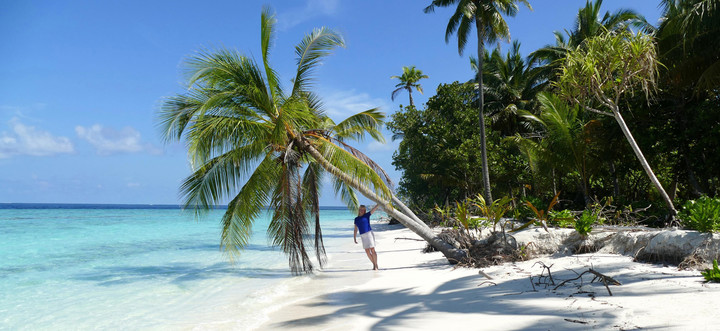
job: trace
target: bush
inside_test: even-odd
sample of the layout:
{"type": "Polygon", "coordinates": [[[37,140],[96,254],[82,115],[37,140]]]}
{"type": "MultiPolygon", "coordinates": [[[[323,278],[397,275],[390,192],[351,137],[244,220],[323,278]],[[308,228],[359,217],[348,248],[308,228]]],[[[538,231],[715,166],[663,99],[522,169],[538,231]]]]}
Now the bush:
{"type": "Polygon", "coordinates": [[[598,215],[594,211],[588,210],[584,210],[580,216],[575,222],[575,229],[582,237],[586,237],[592,230],[592,226],[598,219],[598,215]]]}
{"type": "MultiPolygon", "coordinates": [[[[525,203],[521,199],[521,203],[513,210],[513,214],[514,218],[518,220],[522,220],[530,218],[536,216],[533,210],[525,203]]],[[[527,196],[524,200],[525,202],[529,202],[533,205],[538,207],[542,205],[543,201],[539,198],[531,196],[527,196]]]]}
{"type": "Polygon", "coordinates": [[[687,227],[701,232],[715,232],[720,231],[720,198],[711,198],[704,196],[696,200],[690,200],[685,203],[679,215],[680,218],[687,227]]]}
{"type": "Polygon", "coordinates": [[[551,225],[555,225],[562,228],[572,227],[574,218],[572,211],[567,209],[559,211],[549,211],[549,222],[551,225]]]}
{"type": "Polygon", "coordinates": [[[705,278],[707,282],[720,282],[720,269],[718,268],[718,264],[717,260],[713,260],[713,269],[707,269],[703,272],[700,273],[705,277],[705,278]]]}

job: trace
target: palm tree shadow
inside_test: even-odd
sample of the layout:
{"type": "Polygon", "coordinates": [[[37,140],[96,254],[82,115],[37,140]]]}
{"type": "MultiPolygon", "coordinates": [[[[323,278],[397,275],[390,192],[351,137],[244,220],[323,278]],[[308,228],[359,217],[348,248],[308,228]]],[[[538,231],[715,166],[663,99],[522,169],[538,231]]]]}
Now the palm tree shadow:
{"type": "MultiPolygon", "coordinates": [[[[527,277],[503,282],[496,286],[487,285],[479,287],[484,279],[473,275],[446,281],[430,293],[423,294],[410,287],[398,289],[383,289],[366,291],[351,289],[332,293],[303,305],[310,308],[320,308],[321,314],[274,323],[270,327],[283,328],[299,327],[318,328],[355,316],[366,316],[377,320],[371,329],[376,330],[405,328],[423,318],[424,314],[432,312],[455,314],[476,314],[496,318],[500,317],[509,320],[520,317],[532,324],[523,325],[522,329],[580,329],[589,328],[608,329],[617,328],[618,321],[624,318],[623,311],[589,307],[583,310],[559,309],[557,305],[543,305],[541,301],[531,301],[527,299],[560,298],[570,298],[578,289],[570,288],[556,293],[550,289],[534,292],[527,277]],[[587,320],[590,325],[578,324],[572,321],[587,320]],[[387,311],[397,311],[388,316],[387,311]]],[[[560,280],[575,277],[573,272],[566,270],[553,274],[560,280]]],[[[662,293],[676,293],[677,289],[663,289],[651,288],[647,295],[662,293]]],[[[606,296],[603,285],[595,283],[598,296],[606,296]]],[[[635,296],[636,294],[613,290],[614,296],[635,296]]],[[[575,295],[577,299],[592,301],[592,298],[575,295]]],[[[629,283],[641,281],[633,278],[625,280],[629,283]]],[[[643,326],[645,328],[655,328],[652,326],[643,326]]]]}

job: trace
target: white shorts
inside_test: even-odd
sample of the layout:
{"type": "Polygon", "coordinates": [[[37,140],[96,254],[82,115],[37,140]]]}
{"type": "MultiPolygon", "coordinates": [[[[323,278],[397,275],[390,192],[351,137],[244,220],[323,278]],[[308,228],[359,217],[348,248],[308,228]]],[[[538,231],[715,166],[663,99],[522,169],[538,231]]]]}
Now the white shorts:
{"type": "Polygon", "coordinates": [[[372,248],[375,247],[375,240],[374,235],[372,230],[367,232],[360,235],[364,249],[372,248]]]}

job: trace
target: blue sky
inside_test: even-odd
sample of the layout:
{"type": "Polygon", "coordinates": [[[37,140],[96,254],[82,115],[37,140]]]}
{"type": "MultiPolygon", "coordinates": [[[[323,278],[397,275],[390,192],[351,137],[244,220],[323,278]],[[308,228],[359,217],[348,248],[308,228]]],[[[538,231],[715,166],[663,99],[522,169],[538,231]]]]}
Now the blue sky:
{"type": "MultiPolygon", "coordinates": [[[[270,60],[287,83],[294,72],[294,45],[315,27],[328,26],[342,33],[348,45],[328,58],[318,71],[316,87],[333,118],[341,119],[353,113],[378,106],[389,115],[408,101],[404,93],[392,103],[390,96],[396,82],[388,77],[400,74],[402,66],[415,65],[431,78],[421,81],[425,95],[414,94],[416,104],[423,104],[440,83],[468,80],[471,76],[468,56],[474,53],[477,44],[470,42],[463,57],[458,55],[456,42],[444,43],[444,31],[451,9],[439,9],[433,14],[424,14],[422,10],[430,1],[407,0],[371,1],[321,0],[281,1],[57,1],[10,0],[0,2],[0,150],[0,202],[75,203],[139,203],[178,204],[178,186],[190,172],[183,144],[163,144],[155,124],[155,114],[163,98],[183,91],[182,61],[197,50],[221,46],[236,49],[259,59],[259,19],[262,6],[268,4],[277,12],[279,28],[270,60]]],[[[584,0],[530,1],[534,11],[523,8],[515,18],[508,19],[513,40],[520,40],[523,55],[554,41],[552,32],[571,28],[578,8],[585,4],[584,0]]],[[[368,141],[357,145],[386,169],[396,181],[401,177],[391,164],[392,153],[398,145],[386,133],[387,145],[368,141]]],[[[659,19],[658,1],[642,0],[633,1],[605,0],[602,11],[614,11],[622,7],[636,10],[653,23],[659,19]]],[[[323,195],[321,205],[341,205],[328,186],[323,195]]]]}

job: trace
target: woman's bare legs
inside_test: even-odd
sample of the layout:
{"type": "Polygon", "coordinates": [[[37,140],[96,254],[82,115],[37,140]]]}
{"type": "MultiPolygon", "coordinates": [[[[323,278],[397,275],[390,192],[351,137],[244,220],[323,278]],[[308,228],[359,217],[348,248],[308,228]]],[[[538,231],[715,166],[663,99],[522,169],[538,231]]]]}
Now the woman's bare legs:
{"type": "Polygon", "coordinates": [[[379,270],[377,259],[377,254],[374,247],[366,249],[365,250],[365,251],[368,257],[372,263],[373,265],[373,270],[379,270]]]}

